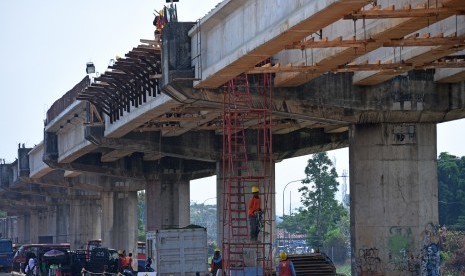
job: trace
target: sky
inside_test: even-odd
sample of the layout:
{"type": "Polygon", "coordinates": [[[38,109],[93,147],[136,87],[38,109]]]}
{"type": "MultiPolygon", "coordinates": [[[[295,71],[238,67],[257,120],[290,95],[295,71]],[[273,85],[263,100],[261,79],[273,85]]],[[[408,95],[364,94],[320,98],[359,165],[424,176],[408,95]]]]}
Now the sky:
{"type": "MultiPolygon", "coordinates": [[[[105,72],[110,60],[126,53],[139,44],[139,39],[153,39],[153,12],[165,5],[165,0],[81,0],[77,1],[61,0],[0,0],[0,52],[2,64],[0,68],[0,159],[5,159],[7,163],[14,161],[17,156],[18,143],[24,143],[29,148],[43,141],[43,123],[46,112],[51,105],[84,77],[86,62],[93,61],[98,72],[105,72]]],[[[304,169],[310,156],[303,156],[282,161],[276,165],[276,194],[277,213],[282,214],[282,195],[284,186],[289,182],[304,178],[304,169]]],[[[465,146],[462,138],[465,131],[465,120],[460,120],[438,125],[438,154],[445,151],[458,156],[465,156],[465,146]]],[[[202,17],[215,7],[221,0],[181,0],[178,4],[178,16],[180,21],[194,21],[202,17]]],[[[213,204],[215,195],[215,176],[191,182],[191,201],[199,203],[213,204]]],[[[289,213],[289,201],[292,209],[299,207],[298,182],[293,182],[285,189],[285,214],[289,213]]],[[[349,168],[348,153],[347,148],[329,152],[330,158],[336,161],[336,167],[339,175],[349,168]]]]}

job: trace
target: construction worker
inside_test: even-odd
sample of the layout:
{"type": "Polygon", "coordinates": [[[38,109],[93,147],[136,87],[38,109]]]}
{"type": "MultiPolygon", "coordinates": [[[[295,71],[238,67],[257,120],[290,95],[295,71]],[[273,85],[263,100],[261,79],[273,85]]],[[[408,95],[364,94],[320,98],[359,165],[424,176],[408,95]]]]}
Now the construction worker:
{"type": "Polygon", "coordinates": [[[253,186],[251,189],[253,195],[251,199],[249,200],[248,209],[248,218],[250,230],[250,237],[251,241],[258,241],[258,235],[260,230],[259,227],[257,219],[258,217],[258,212],[261,211],[260,205],[259,190],[257,186],[253,186]]]}
{"type": "Polygon", "coordinates": [[[155,40],[160,43],[162,38],[162,30],[164,26],[166,23],[164,9],[161,10],[157,12],[156,10],[155,13],[159,15],[155,15],[155,20],[154,18],[153,24],[155,27],[155,40]]]}
{"type": "Polygon", "coordinates": [[[277,268],[277,272],[279,276],[296,276],[295,270],[293,265],[292,261],[288,260],[287,257],[287,253],[283,251],[281,251],[279,257],[280,255],[280,260],[279,264],[277,268]]]}
{"type": "Polygon", "coordinates": [[[122,272],[123,268],[122,270],[122,266],[124,258],[123,252],[122,250],[118,250],[118,272],[122,272]]]}
{"type": "Polygon", "coordinates": [[[129,253],[129,256],[126,256],[125,251],[120,250],[118,251],[119,259],[119,267],[118,271],[123,274],[125,270],[129,270],[131,273],[132,275],[132,264],[131,266],[132,260],[132,253],[129,253]]]}
{"type": "Polygon", "coordinates": [[[211,271],[210,269],[211,275],[216,276],[219,270],[221,274],[222,266],[222,257],[220,253],[220,249],[218,248],[216,248],[214,252],[214,253],[211,264],[211,271]]]}

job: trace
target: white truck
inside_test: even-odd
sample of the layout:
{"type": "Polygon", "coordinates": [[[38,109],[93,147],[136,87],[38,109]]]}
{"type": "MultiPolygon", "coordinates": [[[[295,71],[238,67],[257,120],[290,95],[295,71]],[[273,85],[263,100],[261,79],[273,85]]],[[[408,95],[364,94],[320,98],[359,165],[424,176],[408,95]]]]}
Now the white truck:
{"type": "Polygon", "coordinates": [[[184,228],[168,229],[146,232],[147,247],[147,256],[152,258],[154,268],[157,274],[163,276],[185,276],[206,275],[208,271],[207,230],[203,227],[190,225],[184,228]]]}

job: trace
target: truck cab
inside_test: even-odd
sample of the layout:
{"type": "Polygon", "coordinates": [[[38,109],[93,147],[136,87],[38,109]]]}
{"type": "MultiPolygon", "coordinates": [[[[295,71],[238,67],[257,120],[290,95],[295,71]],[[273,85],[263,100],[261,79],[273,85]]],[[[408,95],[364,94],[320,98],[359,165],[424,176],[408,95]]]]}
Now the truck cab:
{"type": "Polygon", "coordinates": [[[11,240],[7,239],[0,239],[0,271],[2,270],[9,273],[12,269],[13,259],[13,245],[11,240]]]}

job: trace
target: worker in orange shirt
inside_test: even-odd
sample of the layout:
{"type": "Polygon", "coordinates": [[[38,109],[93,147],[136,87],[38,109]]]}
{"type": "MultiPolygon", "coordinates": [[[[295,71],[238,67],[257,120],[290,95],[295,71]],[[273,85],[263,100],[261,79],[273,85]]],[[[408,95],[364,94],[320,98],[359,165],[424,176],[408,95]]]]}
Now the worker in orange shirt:
{"type": "Polygon", "coordinates": [[[259,190],[257,186],[253,186],[251,189],[253,196],[249,201],[248,208],[248,218],[250,230],[250,239],[253,241],[257,241],[259,232],[260,231],[257,218],[258,218],[258,212],[261,211],[260,205],[259,190]]]}

